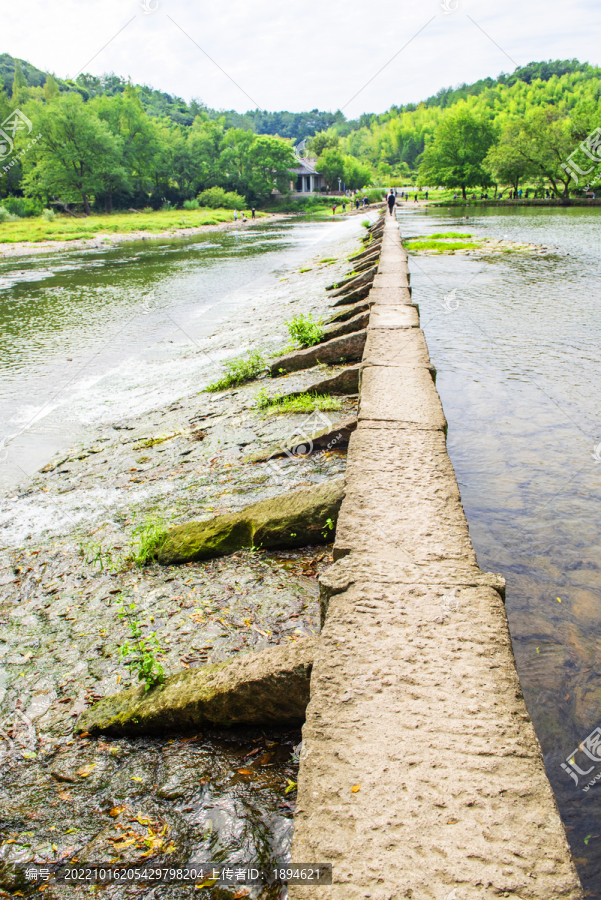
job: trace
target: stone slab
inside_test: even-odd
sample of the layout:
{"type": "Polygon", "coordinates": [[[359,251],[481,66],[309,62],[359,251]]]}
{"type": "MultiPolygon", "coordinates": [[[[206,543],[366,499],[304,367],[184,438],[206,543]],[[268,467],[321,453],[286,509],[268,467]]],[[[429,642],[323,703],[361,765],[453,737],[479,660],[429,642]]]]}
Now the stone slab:
{"type": "Polygon", "coordinates": [[[334,555],[337,559],[354,551],[371,552],[376,558],[383,551],[387,557],[415,565],[430,565],[449,560],[473,566],[477,564],[453,468],[446,449],[444,432],[419,429],[394,430],[364,429],[360,426],[350,439],[347,461],[345,499],[338,517],[334,555]]]}
{"type": "Polygon", "coordinates": [[[400,336],[392,330],[386,329],[374,329],[368,328],[366,344],[363,356],[363,365],[375,365],[401,367],[406,366],[422,366],[431,367],[426,341],[422,329],[412,329],[409,334],[400,336]]]}
{"type": "Polygon", "coordinates": [[[333,863],[333,885],[325,887],[289,887],[290,900],[497,900],[582,900],[583,895],[516,673],[503,602],[493,588],[450,585],[374,585],[366,581],[332,597],[312,675],[311,694],[303,734],[292,860],[333,863]]]}
{"type": "Polygon", "coordinates": [[[366,420],[395,422],[404,427],[415,427],[446,431],[447,425],[440,399],[429,371],[423,368],[371,366],[365,368],[362,374],[360,404],[358,418],[359,422],[366,420]]]}
{"type": "Polygon", "coordinates": [[[382,306],[374,306],[371,310],[369,318],[369,329],[396,329],[419,328],[419,317],[416,307],[404,304],[398,305],[391,305],[382,306]]]}
{"type": "Polygon", "coordinates": [[[369,300],[375,304],[382,305],[387,305],[412,304],[412,289],[408,284],[399,279],[396,286],[382,287],[372,287],[369,293],[369,300]]]}

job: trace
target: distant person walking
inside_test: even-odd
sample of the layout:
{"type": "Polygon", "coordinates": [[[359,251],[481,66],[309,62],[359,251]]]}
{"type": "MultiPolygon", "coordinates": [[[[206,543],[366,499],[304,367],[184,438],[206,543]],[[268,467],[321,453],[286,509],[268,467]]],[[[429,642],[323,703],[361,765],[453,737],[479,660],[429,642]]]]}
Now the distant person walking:
{"type": "Polygon", "coordinates": [[[389,210],[389,213],[392,217],[394,208],[396,204],[396,198],[392,190],[391,190],[387,198],[387,202],[389,210]]]}
{"type": "Polygon", "coordinates": [[[238,214],[236,209],[234,209],[234,222],[237,222],[238,214]]]}
{"type": "Polygon", "coordinates": [[[254,207],[251,210],[251,217],[253,221],[255,220],[256,216],[256,211],[254,207]]]}
{"type": "Polygon", "coordinates": [[[337,204],[334,203],[332,206],[332,212],[333,216],[334,216],[336,212],[337,204]]]}

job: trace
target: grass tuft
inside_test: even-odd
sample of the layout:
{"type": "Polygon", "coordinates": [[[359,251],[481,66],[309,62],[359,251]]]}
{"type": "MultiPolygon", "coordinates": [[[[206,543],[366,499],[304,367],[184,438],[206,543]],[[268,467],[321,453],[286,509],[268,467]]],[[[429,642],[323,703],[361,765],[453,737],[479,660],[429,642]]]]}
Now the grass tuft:
{"type": "Polygon", "coordinates": [[[292,396],[280,394],[270,397],[264,387],[256,397],[257,408],[265,412],[273,414],[304,413],[309,413],[315,410],[330,411],[340,410],[343,406],[340,399],[331,395],[307,394],[292,396]]]}
{"type": "Polygon", "coordinates": [[[225,364],[225,373],[220,379],[208,385],[205,389],[206,392],[214,392],[223,390],[253,380],[261,374],[268,368],[265,359],[260,351],[252,351],[245,357],[240,357],[234,358],[225,364]]]}
{"type": "Polygon", "coordinates": [[[156,558],[157,552],[164,540],[167,532],[166,523],[162,516],[155,515],[148,518],[132,532],[132,542],[129,560],[139,568],[151,562],[156,558]]]}

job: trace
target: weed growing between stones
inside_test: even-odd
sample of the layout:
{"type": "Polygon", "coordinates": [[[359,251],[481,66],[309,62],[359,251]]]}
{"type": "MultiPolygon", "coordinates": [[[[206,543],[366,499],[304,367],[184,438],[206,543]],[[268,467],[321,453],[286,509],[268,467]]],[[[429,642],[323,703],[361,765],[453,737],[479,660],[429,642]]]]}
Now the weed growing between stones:
{"type": "Polygon", "coordinates": [[[302,314],[296,316],[290,321],[286,323],[291,340],[302,347],[307,347],[312,346],[320,342],[323,336],[323,329],[321,320],[315,322],[310,313],[307,317],[302,314]]]}
{"type": "Polygon", "coordinates": [[[116,572],[120,570],[123,564],[123,557],[118,557],[114,558],[110,548],[103,548],[101,541],[84,544],[80,544],[79,553],[83,560],[84,564],[93,567],[98,566],[101,572],[116,572]]]}
{"type": "Polygon", "coordinates": [[[139,568],[141,568],[146,564],[155,559],[157,552],[164,540],[167,532],[164,519],[159,516],[150,516],[132,532],[132,547],[129,560],[139,568]]]}
{"type": "Polygon", "coordinates": [[[261,352],[257,350],[249,353],[247,357],[238,357],[231,360],[225,364],[225,374],[218,380],[209,384],[205,389],[208,393],[223,390],[253,380],[261,374],[267,369],[267,364],[261,352]]]}
{"type": "Polygon", "coordinates": [[[278,395],[270,397],[264,387],[257,396],[256,400],[257,408],[271,414],[278,414],[311,412],[315,410],[340,410],[342,406],[341,399],[329,395],[309,394],[303,394],[296,396],[278,395]]]}
{"type": "Polygon", "coordinates": [[[136,606],[134,602],[126,603],[124,598],[121,598],[121,604],[118,616],[123,621],[127,621],[133,643],[126,641],[119,647],[119,658],[125,660],[130,659],[124,663],[132,674],[136,674],[139,681],[144,682],[146,691],[157,684],[164,682],[164,671],[155,654],[162,651],[155,631],[144,637],[138,620],[134,618],[136,611],[136,606]]]}

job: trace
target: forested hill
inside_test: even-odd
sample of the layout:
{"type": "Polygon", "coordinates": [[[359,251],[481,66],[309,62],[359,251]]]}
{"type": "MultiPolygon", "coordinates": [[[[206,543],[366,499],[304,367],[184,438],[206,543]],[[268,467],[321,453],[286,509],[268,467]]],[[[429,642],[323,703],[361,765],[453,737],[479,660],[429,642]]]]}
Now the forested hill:
{"type": "MultiPolygon", "coordinates": [[[[440,89],[436,94],[423,101],[399,106],[394,105],[385,113],[367,113],[355,120],[347,120],[341,111],[327,112],[316,109],[306,112],[295,113],[286,111],[274,112],[253,110],[241,114],[231,110],[217,110],[207,107],[200,99],[193,99],[188,103],[181,98],[145,85],[135,85],[143,106],[148,115],[160,118],[169,118],[178,125],[191,126],[197,113],[203,112],[213,119],[225,117],[226,127],[242,128],[258,134],[277,135],[297,141],[333,127],[342,138],[361,129],[381,124],[404,113],[426,108],[438,107],[444,109],[462,100],[478,96],[501,86],[510,87],[518,82],[529,84],[536,80],[544,82],[574,73],[580,73],[583,78],[598,78],[600,70],[574,59],[561,61],[532,62],[510,74],[501,73],[496,79],[489,77],[472,83],[440,89]]],[[[77,91],[86,100],[101,95],[111,96],[124,92],[129,80],[114,74],[99,76],[81,74],[74,80],[66,80],[54,77],[60,91],[77,91]]],[[[16,61],[20,64],[26,82],[29,87],[43,87],[48,75],[26,61],[17,59],[5,53],[0,55],[0,85],[10,98],[12,92],[16,61]]]]}
{"type": "MultiPolygon", "coordinates": [[[[259,134],[274,135],[299,141],[335,125],[346,123],[346,118],[340,111],[333,113],[314,109],[308,112],[294,113],[286,111],[272,112],[253,110],[243,113],[230,110],[217,110],[209,108],[200,99],[193,99],[188,103],[181,98],[145,85],[136,85],[136,90],[147,114],[159,118],[168,118],[178,125],[191,126],[196,116],[202,111],[213,119],[225,119],[226,127],[241,128],[259,134]]],[[[86,100],[102,95],[112,96],[123,93],[128,83],[128,79],[110,73],[99,77],[81,73],[75,80],[66,80],[53,76],[60,92],[76,91],[86,100]]],[[[0,90],[3,86],[8,97],[12,94],[16,63],[20,63],[20,67],[28,87],[43,87],[48,75],[26,61],[14,58],[6,53],[0,55],[0,90]]]]}

